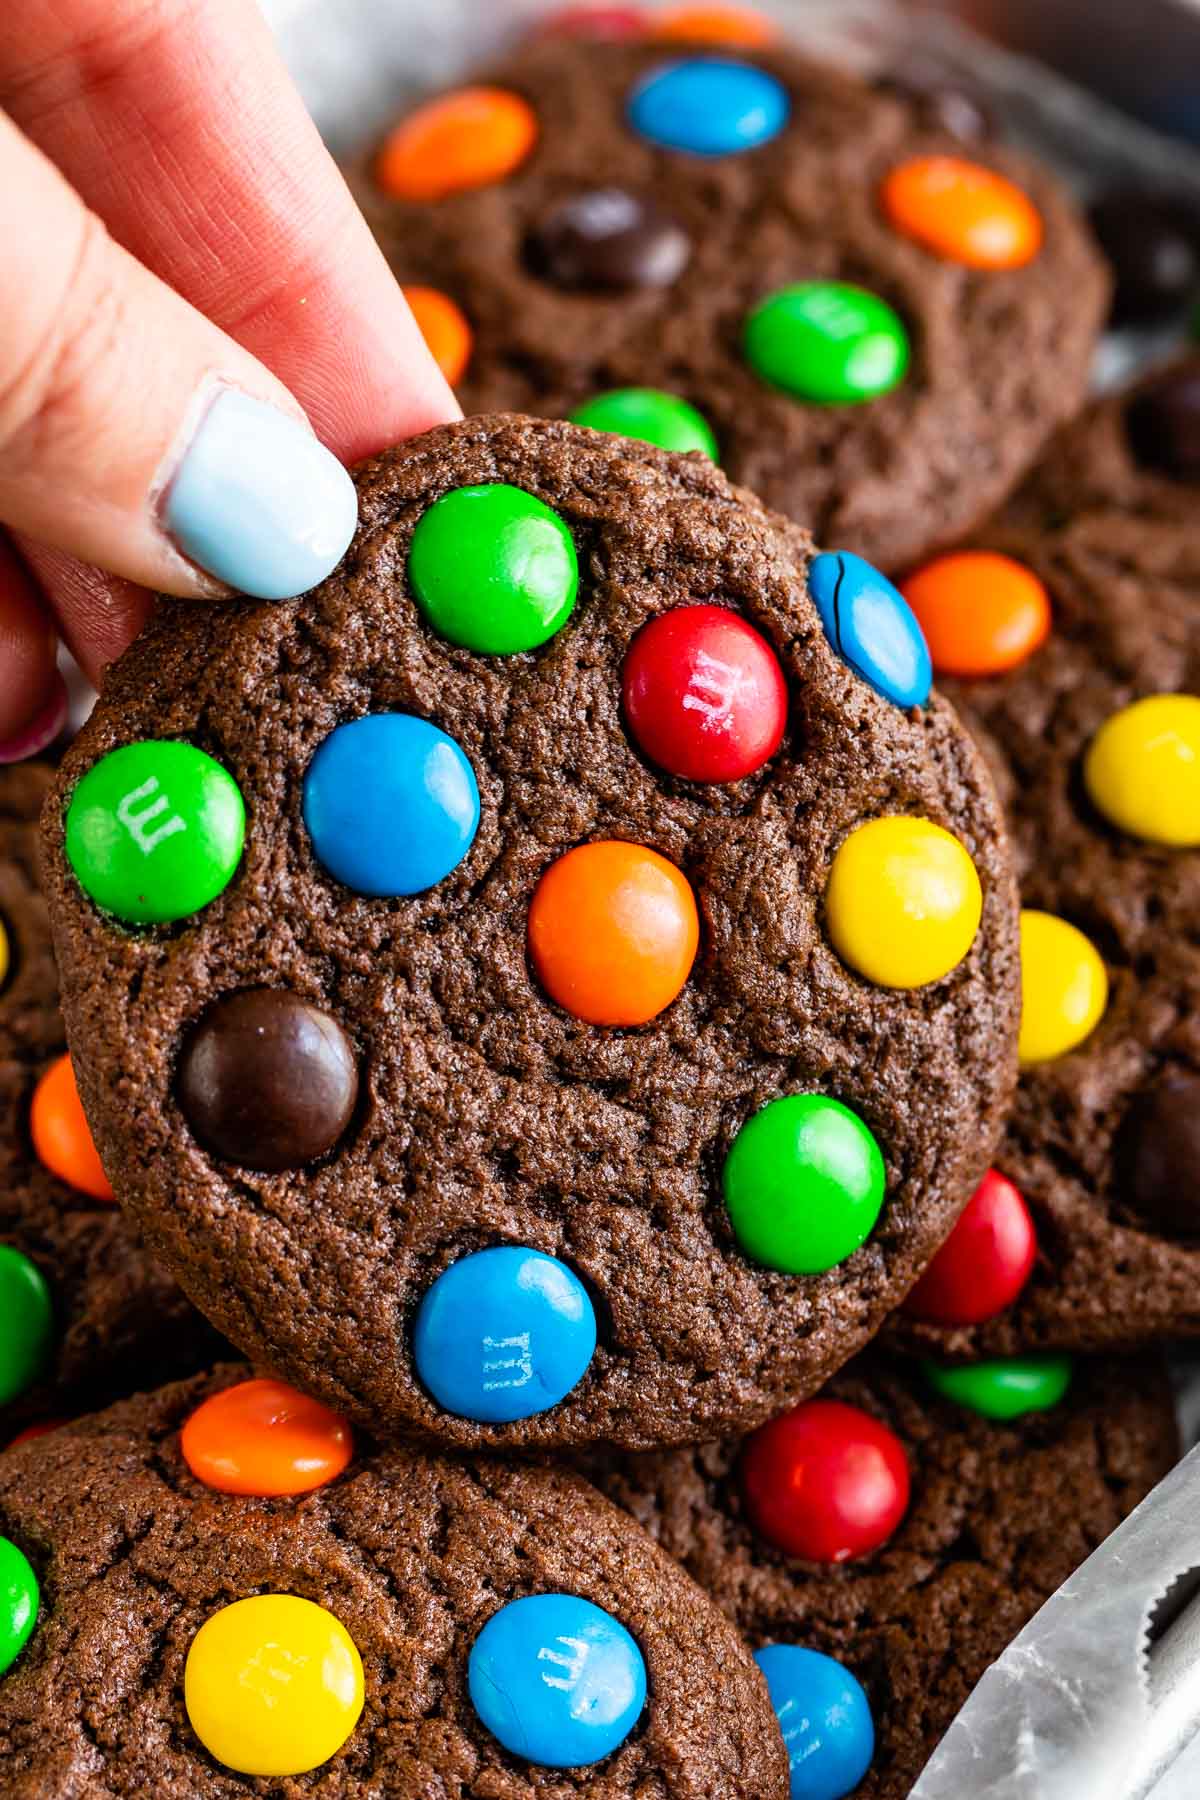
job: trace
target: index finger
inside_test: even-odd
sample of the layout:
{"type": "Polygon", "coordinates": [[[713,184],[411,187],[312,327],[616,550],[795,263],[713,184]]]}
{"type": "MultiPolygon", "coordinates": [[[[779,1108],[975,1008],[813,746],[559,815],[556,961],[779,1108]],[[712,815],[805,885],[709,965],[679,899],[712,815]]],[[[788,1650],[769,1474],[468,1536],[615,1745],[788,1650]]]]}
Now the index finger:
{"type": "Polygon", "coordinates": [[[458,415],[458,406],[425,346],[403,297],[289,79],[258,9],[244,0],[24,0],[0,11],[0,104],[60,168],[120,243],[273,371],[295,394],[322,440],[347,462],[458,415]]]}

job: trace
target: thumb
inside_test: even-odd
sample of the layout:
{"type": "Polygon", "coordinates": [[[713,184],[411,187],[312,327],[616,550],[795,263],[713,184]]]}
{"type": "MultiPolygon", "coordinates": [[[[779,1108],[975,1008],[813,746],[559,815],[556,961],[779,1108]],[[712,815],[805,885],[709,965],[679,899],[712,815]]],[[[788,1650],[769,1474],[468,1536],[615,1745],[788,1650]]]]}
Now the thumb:
{"type": "Polygon", "coordinates": [[[356,492],[346,471],[315,437],[291,394],[267,369],[117,245],[47,159],[0,113],[0,360],[0,520],[19,532],[151,588],[181,595],[212,593],[221,582],[264,599],[301,593],[328,575],[347,547],[356,522],[356,492]]]}

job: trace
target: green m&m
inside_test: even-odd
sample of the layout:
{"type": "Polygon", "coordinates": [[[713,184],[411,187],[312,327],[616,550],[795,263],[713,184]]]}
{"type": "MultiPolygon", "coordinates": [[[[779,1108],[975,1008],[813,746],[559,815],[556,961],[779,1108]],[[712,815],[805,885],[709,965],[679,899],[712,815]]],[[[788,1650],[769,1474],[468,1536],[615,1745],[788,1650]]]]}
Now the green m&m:
{"type": "Polygon", "coordinates": [[[737,1241],[747,1255],[760,1264],[792,1274],[818,1274],[843,1261],[866,1240],[878,1217],[884,1196],[886,1168],[874,1135],[850,1109],[825,1095],[790,1095],[769,1103],[743,1125],[730,1148],[723,1171],[724,1195],[737,1241]]]}
{"type": "Polygon", "coordinates": [[[710,425],[698,410],[679,397],[663,391],[646,388],[622,388],[598,394],[570,414],[571,423],[641,441],[672,452],[699,451],[715,462],[718,458],[718,446],[710,425]]]}
{"type": "Polygon", "coordinates": [[[938,1394],[991,1420],[1008,1421],[1030,1412],[1048,1410],[1063,1400],[1072,1379],[1073,1361],[1068,1355],[1034,1354],[953,1367],[925,1360],[922,1365],[927,1380],[938,1394]]]}
{"type": "Polygon", "coordinates": [[[134,925],[176,920],[198,911],[223,891],[235,872],[244,844],[245,812],[239,788],[224,768],[207,754],[190,744],[169,740],[148,740],[127,745],[102,757],[77,785],[66,814],[66,855],[82,887],[101,908],[134,925]]]}
{"type": "Polygon", "coordinates": [[[510,654],[539,647],[563,626],[574,607],[578,584],[577,558],[572,538],[560,516],[536,497],[507,483],[463,486],[445,495],[428,508],[414,531],[409,558],[409,576],[415,598],[431,626],[448,641],[482,653],[510,654]]]}
{"type": "Polygon", "coordinates": [[[761,379],[799,399],[827,406],[867,401],[894,388],[905,376],[910,357],[907,333],[897,313],[878,296],[851,284],[813,281],[789,285],[769,295],[746,317],[743,346],[747,363],[761,379]]]}
{"type": "Polygon", "coordinates": [[[0,1536],[0,1674],[4,1673],[15,1661],[28,1641],[36,1624],[39,1602],[39,1587],[33,1568],[21,1550],[6,1537],[0,1536]]]}
{"type": "Polygon", "coordinates": [[[21,1252],[9,1246],[0,1246],[0,1405],[7,1404],[33,1384],[45,1368],[53,1338],[53,1318],[50,1292],[44,1276],[34,1263],[21,1252]]]}

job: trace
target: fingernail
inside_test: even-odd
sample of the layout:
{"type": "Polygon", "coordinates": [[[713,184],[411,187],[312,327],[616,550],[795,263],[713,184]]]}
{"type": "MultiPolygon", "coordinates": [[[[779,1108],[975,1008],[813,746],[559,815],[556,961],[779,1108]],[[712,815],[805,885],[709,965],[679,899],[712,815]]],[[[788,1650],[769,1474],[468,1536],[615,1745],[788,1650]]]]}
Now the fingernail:
{"type": "Polygon", "coordinates": [[[56,670],[53,676],[50,692],[46,702],[23,729],[4,742],[0,742],[0,764],[10,764],[22,761],[38,754],[52,744],[64,728],[67,716],[68,698],[66,685],[60,672],[56,670]]]}
{"type": "Polygon", "coordinates": [[[204,413],[166,492],[162,513],[167,530],[184,554],[220,580],[245,593],[263,599],[288,599],[306,591],[331,573],[349,545],[357,520],[357,493],[346,470],[306,427],[269,404],[232,388],[222,388],[204,413]]]}

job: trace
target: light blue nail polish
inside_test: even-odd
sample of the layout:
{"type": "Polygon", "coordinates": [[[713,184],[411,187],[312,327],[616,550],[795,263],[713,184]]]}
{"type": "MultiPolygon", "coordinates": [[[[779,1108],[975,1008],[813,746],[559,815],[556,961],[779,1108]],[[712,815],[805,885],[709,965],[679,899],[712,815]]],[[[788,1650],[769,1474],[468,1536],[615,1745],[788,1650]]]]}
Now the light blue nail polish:
{"type": "Polygon", "coordinates": [[[206,412],[165,495],[164,518],[167,531],[188,557],[229,586],[260,599],[285,599],[304,592],[330,574],[349,545],[357,519],[357,493],[347,471],[308,429],[271,405],[233,389],[223,389],[206,412]]]}

